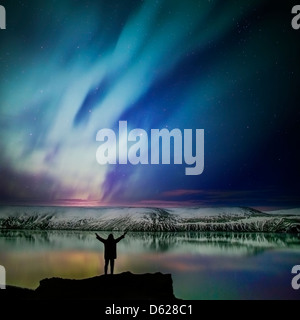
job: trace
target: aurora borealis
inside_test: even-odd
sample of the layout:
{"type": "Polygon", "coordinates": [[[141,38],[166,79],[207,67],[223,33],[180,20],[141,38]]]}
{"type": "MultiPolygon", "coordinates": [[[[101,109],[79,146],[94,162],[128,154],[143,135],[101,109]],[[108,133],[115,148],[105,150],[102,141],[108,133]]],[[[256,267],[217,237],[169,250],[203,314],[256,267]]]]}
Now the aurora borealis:
{"type": "Polygon", "coordinates": [[[7,30],[0,30],[0,177],[0,203],[91,205],[204,205],[238,205],[269,208],[300,206],[299,133],[300,122],[299,99],[300,67],[300,32],[291,28],[293,1],[271,1],[163,0],[159,1],[123,0],[56,0],[38,1],[0,1],[6,8],[7,30]],[[205,162],[203,175],[185,176],[185,165],[99,165],[95,157],[97,148],[96,133],[103,128],[117,129],[119,121],[127,121],[129,129],[141,128],[149,132],[154,129],[205,129],[205,162]]]}

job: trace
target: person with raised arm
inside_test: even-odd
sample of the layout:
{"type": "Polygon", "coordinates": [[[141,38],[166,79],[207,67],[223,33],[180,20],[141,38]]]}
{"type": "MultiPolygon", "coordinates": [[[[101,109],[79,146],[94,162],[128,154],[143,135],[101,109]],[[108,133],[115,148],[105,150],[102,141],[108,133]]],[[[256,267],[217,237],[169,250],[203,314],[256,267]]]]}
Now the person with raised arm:
{"type": "Polygon", "coordinates": [[[105,275],[107,275],[108,267],[109,262],[110,264],[110,270],[112,275],[114,272],[114,261],[117,257],[117,243],[124,238],[127,232],[126,230],[123,235],[114,240],[114,238],[113,234],[109,234],[108,238],[106,239],[105,239],[101,237],[96,233],[96,238],[104,244],[104,254],[105,264],[104,269],[105,275]]]}

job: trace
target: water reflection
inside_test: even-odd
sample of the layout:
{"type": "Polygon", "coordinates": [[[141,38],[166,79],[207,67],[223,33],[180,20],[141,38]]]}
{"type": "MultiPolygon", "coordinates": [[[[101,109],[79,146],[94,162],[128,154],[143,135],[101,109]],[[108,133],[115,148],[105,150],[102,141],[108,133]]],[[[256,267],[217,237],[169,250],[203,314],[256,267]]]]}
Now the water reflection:
{"type": "MultiPolygon", "coordinates": [[[[132,232],[127,234],[125,240],[118,246],[125,252],[176,252],[210,254],[217,254],[250,255],[274,248],[289,248],[300,249],[300,234],[294,234],[234,233],[198,232],[168,232],[144,233],[132,232]]],[[[75,249],[100,250],[99,244],[95,239],[94,232],[80,231],[39,231],[17,230],[0,230],[0,246],[3,251],[46,250],[52,250],[54,247],[56,250],[75,249]]],[[[103,237],[107,237],[109,232],[100,232],[103,237]]],[[[116,237],[122,234],[117,232],[114,233],[116,237]]]]}
{"type": "MultiPolygon", "coordinates": [[[[160,272],[172,274],[175,296],[184,299],[245,299],[300,298],[296,291],[291,288],[291,267],[300,262],[300,235],[294,234],[231,233],[198,233],[194,232],[164,233],[136,233],[130,232],[118,245],[118,258],[116,262],[116,273],[128,271],[135,273],[160,272]]],[[[0,264],[6,267],[8,284],[36,289],[40,280],[48,277],[83,278],[92,277],[103,273],[103,245],[96,240],[94,232],[66,231],[42,231],[0,230],[0,264]]],[[[107,237],[109,232],[99,232],[102,237],[107,237]]],[[[118,236],[123,233],[114,232],[114,237],[118,236]]]]}

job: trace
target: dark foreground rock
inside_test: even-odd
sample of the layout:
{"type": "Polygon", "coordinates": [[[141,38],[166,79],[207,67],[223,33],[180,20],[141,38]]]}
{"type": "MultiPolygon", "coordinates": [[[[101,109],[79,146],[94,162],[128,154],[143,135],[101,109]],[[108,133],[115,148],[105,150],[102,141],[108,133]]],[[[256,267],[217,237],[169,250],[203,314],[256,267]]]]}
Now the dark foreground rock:
{"type": "Polygon", "coordinates": [[[78,280],[55,278],[45,279],[40,282],[40,286],[35,290],[31,290],[8,286],[6,290],[0,290],[0,297],[11,299],[32,299],[36,300],[47,299],[54,299],[63,300],[74,299],[85,300],[89,299],[98,300],[177,300],[173,293],[173,289],[172,278],[170,274],[154,273],[156,274],[133,274],[129,272],[119,274],[113,275],[104,275],[86,279],[78,280]]]}

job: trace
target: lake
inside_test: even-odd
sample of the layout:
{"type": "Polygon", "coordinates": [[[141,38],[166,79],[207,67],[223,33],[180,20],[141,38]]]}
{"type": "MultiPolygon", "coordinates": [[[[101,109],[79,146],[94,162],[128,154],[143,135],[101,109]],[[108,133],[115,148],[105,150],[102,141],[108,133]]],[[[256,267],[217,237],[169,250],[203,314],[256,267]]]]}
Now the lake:
{"type": "MultiPolygon", "coordinates": [[[[228,233],[200,232],[171,232],[141,233],[129,232],[124,240],[118,243],[118,257],[115,264],[115,273],[130,271],[134,273],[152,273],[159,272],[172,274],[174,292],[177,298],[187,299],[300,299],[300,291],[292,290],[291,283],[293,276],[290,271],[294,265],[300,265],[300,234],[228,233]]],[[[7,285],[36,288],[42,278],[59,277],[80,279],[103,274],[104,263],[103,258],[103,244],[96,239],[93,231],[38,231],[16,230],[0,230],[0,264],[6,268],[7,285]]],[[[109,232],[98,232],[103,237],[107,237],[109,232]]],[[[115,238],[122,233],[115,232],[115,238]]]]}

